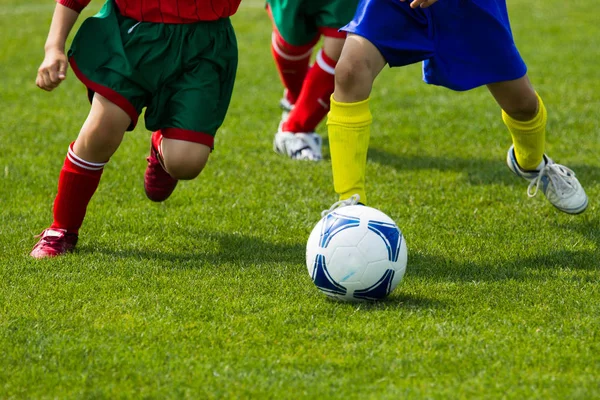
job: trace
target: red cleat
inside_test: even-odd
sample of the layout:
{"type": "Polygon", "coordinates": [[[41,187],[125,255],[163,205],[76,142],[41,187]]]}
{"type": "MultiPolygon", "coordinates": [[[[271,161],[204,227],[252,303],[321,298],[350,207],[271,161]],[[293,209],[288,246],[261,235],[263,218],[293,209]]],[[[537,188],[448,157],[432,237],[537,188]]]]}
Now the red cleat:
{"type": "Polygon", "coordinates": [[[33,257],[38,259],[58,256],[66,253],[72,251],[75,247],[78,240],[78,235],[73,233],[69,233],[64,229],[48,228],[39,235],[40,239],[36,245],[35,245],[30,254],[33,257]]]}
{"type": "Polygon", "coordinates": [[[145,170],[144,185],[146,194],[149,199],[156,202],[161,202],[167,199],[173,192],[178,182],[178,180],[171,177],[163,167],[160,161],[155,147],[152,145],[149,157],[147,158],[148,164],[146,171],[145,170]]]}

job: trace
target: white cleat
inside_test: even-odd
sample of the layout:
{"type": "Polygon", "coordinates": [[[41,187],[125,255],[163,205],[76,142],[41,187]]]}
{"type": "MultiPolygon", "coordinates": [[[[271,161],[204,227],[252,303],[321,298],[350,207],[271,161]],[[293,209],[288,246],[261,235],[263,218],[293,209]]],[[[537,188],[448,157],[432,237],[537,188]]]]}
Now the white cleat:
{"type": "Polygon", "coordinates": [[[588,198],[583,188],[572,170],[562,165],[556,163],[544,154],[545,165],[539,170],[531,171],[522,170],[518,164],[514,152],[514,146],[511,146],[507,154],[507,165],[512,172],[528,181],[529,185],[527,191],[529,197],[534,197],[540,188],[552,205],[564,212],[570,214],[578,214],[583,212],[587,208],[588,202],[588,198]]]}
{"type": "Polygon", "coordinates": [[[292,159],[299,160],[318,161],[322,160],[322,137],[316,133],[296,133],[279,131],[275,135],[273,145],[274,151],[287,156],[292,159]]]}

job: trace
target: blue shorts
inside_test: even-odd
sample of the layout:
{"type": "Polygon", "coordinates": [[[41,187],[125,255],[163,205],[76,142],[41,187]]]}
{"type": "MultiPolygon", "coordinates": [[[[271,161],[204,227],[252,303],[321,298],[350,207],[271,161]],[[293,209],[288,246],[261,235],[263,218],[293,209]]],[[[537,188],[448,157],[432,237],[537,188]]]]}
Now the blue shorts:
{"type": "Polygon", "coordinates": [[[443,86],[458,91],[468,90],[486,84],[517,79],[525,75],[527,68],[515,45],[510,26],[505,0],[441,0],[424,9],[410,9],[409,0],[402,2],[398,0],[361,0],[354,18],[343,30],[364,37],[376,46],[391,67],[401,66],[423,61],[423,78],[426,83],[443,86]]]}

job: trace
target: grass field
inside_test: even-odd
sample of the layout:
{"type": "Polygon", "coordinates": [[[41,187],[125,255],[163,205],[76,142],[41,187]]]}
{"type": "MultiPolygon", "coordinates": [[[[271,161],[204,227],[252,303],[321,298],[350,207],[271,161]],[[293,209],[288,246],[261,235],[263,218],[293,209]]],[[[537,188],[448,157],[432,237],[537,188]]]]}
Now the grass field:
{"type": "MultiPolygon", "coordinates": [[[[590,198],[589,210],[579,216],[562,215],[540,196],[527,199],[526,184],[512,176],[503,161],[511,141],[494,103],[484,88],[461,94],[421,83],[419,66],[384,71],[373,92],[374,122],[368,168],[369,203],[389,214],[403,230],[410,251],[406,277],[388,300],[371,305],[332,302],[315,289],[304,264],[304,244],[322,209],[335,201],[329,160],[316,164],[289,161],[271,151],[272,136],[278,124],[281,89],[269,52],[270,24],[258,0],[247,0],[234,19],[240,47],[240,66],[233,101],[207,168],[197,180],[182,183],[169,201],[155,205],[144,198],[143,179],[150,134],[141,126],[128,135],[106,169],[100,188],[90,204],[77,252],[58,259],[36,261],[27,256],[39,232],[51,223],[51,206],[62,161],[89,109],[83,87],[71,73],[59,90],[48,94],[33,85],[53,7],[51,1],[0,0],[0,105],[2,111],[0,145],[0,398],[176,398],[489,399],[600,399],[600,157],[600,79],[597,13],[588,1],[509,1],[516,41],[529,66],[531,78],[549,110],[548,154],[576,171],[590,198]]],[[[102,2],[94,1],[85,16],[98,9],[102,2]]]]}

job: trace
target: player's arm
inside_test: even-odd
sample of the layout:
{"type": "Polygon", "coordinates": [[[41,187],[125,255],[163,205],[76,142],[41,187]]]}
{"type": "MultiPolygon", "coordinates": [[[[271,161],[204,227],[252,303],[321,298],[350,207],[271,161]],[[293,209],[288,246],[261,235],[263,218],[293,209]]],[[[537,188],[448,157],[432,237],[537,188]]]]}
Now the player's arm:
{"type": "MultiPolygon", "coordinates": [[[[410,7],[413,8],[426,8],[438,1],[436,0],[413,0],[411,1],[410,2],[410,7]]],[[[406,0],[399,0],[402,2],[408,1],[406,0]]]]}
{"type": "Polygon", "coordinates": [[[45,47],[45,57],[38,70],[36,81],[36,85],[44,90],[50,91],[57,87],[66,77],[68,62],[65,52],[65,46],[67,38],[75,23],[81,10],[89,3],[89,0],[78,1],[70,0],[58,0],[55,9],[45,47]]]}

